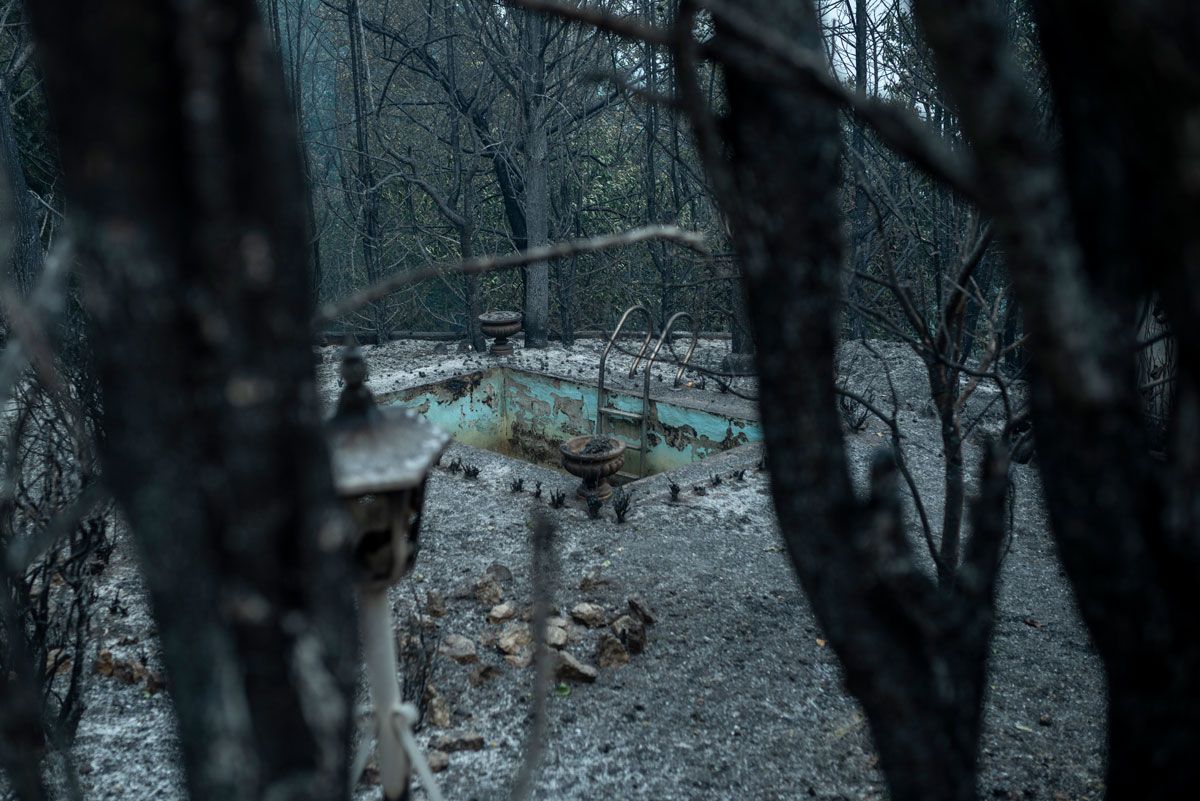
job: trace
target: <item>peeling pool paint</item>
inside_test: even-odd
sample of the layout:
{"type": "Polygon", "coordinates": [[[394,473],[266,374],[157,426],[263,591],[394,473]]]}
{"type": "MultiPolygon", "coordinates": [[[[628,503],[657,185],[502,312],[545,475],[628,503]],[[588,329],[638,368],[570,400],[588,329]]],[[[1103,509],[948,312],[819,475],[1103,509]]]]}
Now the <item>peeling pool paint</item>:
{"type": "MultiPolygon", "coordinates": [[[[597,412],[596,387],[547,374],[499,367],[410,388],[379,397],[380,404],[409,407],[450,432],[456,441],[558,468],[558,446],[564,439],[594,432],[597,412]]],[[[761,425],[757,420],[720,414],[688,404],[686,394],[680,393],[677,403],[652,396],[648,407],[646,454],[627,450],[625,470],[637,474],[645,457],[645,476],[668,471],[735,447],[762,439],[761,425]]],[[[642,412],[642,396],[610,390],[606,399],[611,406],[627,412],[642,412]]],[[[640,424],[612,417],[607,432],[635,445],[640,435],[640,424]]]]}

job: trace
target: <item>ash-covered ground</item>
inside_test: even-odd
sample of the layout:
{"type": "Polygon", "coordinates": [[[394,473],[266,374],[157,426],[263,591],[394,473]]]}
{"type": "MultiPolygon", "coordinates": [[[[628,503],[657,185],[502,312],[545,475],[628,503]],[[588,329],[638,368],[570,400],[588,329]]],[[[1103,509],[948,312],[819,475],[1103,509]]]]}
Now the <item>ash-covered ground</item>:
{"type": "MultiPolygon", "coordinates": [[[[416,572],[392,593],[399,621],[418,613],[443,651],[432,660],[432,700],[419,740],[449,754],[438,778],[448,800],[506,798],[528,733],[533,671],[524,662],[522,618],[531,602],[529,518],[543,508],[557,524],[555,606],[567,652],[596,672],[595,681],[563,681],[549,698],[549,734],[535,797],[546,799],[874,799],[886,796],[861,711],[842,689],[839,667],[794,580],[782,547],[757,446],[740,449],[638,484],[626,523],[617,525],[610,505],[593,521],[574,496],[571,476],[456,444],[431,478],[416,572]],[[631,597],[650,607],[643,648],[612,646],[610,621],[631,613],[631,597]],[[456,459],[481,468],[475,480],[447,468],[456,459]],[[548,498],[556,490],[568,493],[564,509],[549,509],[548,498]],[[672,478],[684,488],[675,502],[667,486],[672,478]]],[[[1015,533],[1003,567],[982,747],[982,797],[1084,800],[1101,796],[1104,706],[1102,674],[1057,563],[1033,467],[1015,466],[1015,533]]],[[[184,797],[174,738],[169,690],[150,694],[146,678],[106,669],[92,674],[73,755],[88,799],[174,799],[184,797]]],[[[104,579],[94,648],[116,661],[161,671],[135,565],[124,543],[104,579]]],[[[893,376],[908,458],[928,507],[939,509],[942,483],[939,430],[928,412],[922,366],[904,346],[876,343],[893,376]]],[[[365,350],[379,394],[494,364],[490,356],[459,353],[453,344],[397,342],[365,350]]],[[[593,381],[601,342],[583,340],[572,348],[516,353],[513,364],[593,381]]],[[[849,346],[840,363],[849,386],[891,404],[883,369],[861,346],[849,346]]],[[[846,435],[854,471],[861,481],[873,450],[888,440],[883,425],[871,420],[863,431],[846,435]]],[[[995,399],[982,393],[967,414],[980,434],[994,426],[995,399]]],[[[336,394],[336,350],[318,351],[324,397],[336,394]]],[[[699,362],[716,368],[729,343],[706,340],[696,354],[699,362]]],[[[378,797],[370,770],[357,789],[361,799],[378,797]]],[[[734,389],[753,394],[753,381],[743,380],[734,389]]],[[[971,442],[966,460],[977,463],[978,447],[971,442]]],[[[696,389],[721,402],[722,392],[696,389]]]]}

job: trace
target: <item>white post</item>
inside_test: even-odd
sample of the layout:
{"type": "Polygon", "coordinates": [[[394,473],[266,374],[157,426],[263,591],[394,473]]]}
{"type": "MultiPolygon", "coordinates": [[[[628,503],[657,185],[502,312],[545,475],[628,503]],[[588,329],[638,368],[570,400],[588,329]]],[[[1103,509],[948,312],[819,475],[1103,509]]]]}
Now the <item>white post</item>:
{"type": "Polygon", "coordinates": [[[396,669],[397,664],[393,623],[386,588],[359,588],[359,612],[368,681],[375,709],[378,748],[377,752],[380,775],[386,801],[400,801],[407,798],[410,770],[409,761],[393,718],[400,705],[400,693],[396,669]]]}

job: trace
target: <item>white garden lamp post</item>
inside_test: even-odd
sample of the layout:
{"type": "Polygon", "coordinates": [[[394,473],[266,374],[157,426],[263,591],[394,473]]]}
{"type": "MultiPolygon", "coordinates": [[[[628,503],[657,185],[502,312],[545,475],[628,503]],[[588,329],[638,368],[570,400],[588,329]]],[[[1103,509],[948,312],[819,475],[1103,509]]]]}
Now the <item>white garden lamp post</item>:
{"type": "MultiPolygon", "coordinates": [[[[408,409],[380,409],[365,384],[367,369],[360,350],[354,346],[345,350],[340,371],[345,384],[335,413],[328,426],[335,490],[346,503],[355,524],[353,556],[365,661],[378,729],[378,760],[385,801],[407,800],[411,764],[408,753],[417,751],[410,729],[415,714],[402,704],[396,668],[395,630],[386,590],[410,570],[418,550],[421,511],[428,473],[449,443],[449,435],[408,409]]],[[[418,759],[419,776],[431,797],[438,795],[427,767],[418,759]]]]}

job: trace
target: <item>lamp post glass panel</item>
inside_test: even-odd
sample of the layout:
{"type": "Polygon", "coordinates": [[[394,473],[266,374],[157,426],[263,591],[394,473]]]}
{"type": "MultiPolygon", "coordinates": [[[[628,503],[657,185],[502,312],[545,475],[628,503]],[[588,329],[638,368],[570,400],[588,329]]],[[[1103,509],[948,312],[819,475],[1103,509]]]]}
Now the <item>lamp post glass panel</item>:
{"type": "Polygon", "coordinates": [[[328,426],[335,490],[346,503],[355,524],[354,559],[364,653],[378,728],[378,759],[385,798],[392,801],[407,797],[410,765],[402,743],[408,728],[402,717],[393,624],[387,589],[410,570],[418,551],[421,508],[429,472],[449,443],[449,435],[409,409],[380,409],[365,384],[367,369],[360,349],[351,346],[343,354],[341,374],[345,384],[334,415],[328,426]]]}

